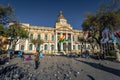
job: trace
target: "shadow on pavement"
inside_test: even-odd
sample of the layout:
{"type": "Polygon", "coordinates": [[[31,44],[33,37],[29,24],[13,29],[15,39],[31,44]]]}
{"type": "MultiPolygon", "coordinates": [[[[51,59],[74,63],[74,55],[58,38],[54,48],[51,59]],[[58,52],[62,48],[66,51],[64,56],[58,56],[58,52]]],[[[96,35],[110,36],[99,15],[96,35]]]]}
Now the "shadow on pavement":
{"type": "Polygon", "coordinates": [[[87,76],[92,80],[95,80],[92,76],[88,74],[87,76]]]}
{"type": "Polygon", "coordinates": [[[97,63],[89,62],[84,61],[75,59],[75,60],[89,65],[97,69],[98,69],[111,73],[120,77],[120,70],[108,67],[97,63]]]}

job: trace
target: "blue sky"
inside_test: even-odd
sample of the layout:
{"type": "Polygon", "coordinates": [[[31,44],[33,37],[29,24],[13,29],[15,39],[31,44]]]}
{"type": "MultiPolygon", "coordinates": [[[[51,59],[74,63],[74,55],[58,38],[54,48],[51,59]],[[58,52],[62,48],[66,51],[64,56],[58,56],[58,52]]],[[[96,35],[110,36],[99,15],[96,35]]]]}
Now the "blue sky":
{"type": "Polygon", "coordinates": [[[7,4],[11,4],[15,11],[16,18],[19,19],[17,20],[23,23],[29,23],[31,25],[39,26],[54,27],[55,23],[56,23],[57,17],[60,11],[62,11],[69,24],[74,28],[72,29],[82,29],[81,26],[82,23],[85,17],[85,14],[90,12],[95,13],[99,6],[101,2],[108,1],[106,0],[0,0],[0,4],[5,5],[3,6],[7,6],[7,4]]]}

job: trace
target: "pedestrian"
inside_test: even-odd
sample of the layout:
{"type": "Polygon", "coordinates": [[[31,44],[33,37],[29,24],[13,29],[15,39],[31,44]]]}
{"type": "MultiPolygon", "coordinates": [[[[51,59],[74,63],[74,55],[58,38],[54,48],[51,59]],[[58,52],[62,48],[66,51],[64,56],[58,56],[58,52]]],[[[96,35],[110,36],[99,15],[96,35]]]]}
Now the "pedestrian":
{"type": "Polygon", "coordinates": [[[24,60],[24,56],[22,51],[19,51],[18,53],[18,57],[19,57],[23,60],[24,60]]]}
{"type": "Polygon", "coordinates": [[[39,51],[37,50],[34,55],[35,57],[35,69],[37,69],[39,65],[39,51]]]}
{"type": "Polygon", "coordinates": [[[43,56],[42,50],[43,51],[42,49],[39,53],[40,58],[42,58],[43,56]]]}

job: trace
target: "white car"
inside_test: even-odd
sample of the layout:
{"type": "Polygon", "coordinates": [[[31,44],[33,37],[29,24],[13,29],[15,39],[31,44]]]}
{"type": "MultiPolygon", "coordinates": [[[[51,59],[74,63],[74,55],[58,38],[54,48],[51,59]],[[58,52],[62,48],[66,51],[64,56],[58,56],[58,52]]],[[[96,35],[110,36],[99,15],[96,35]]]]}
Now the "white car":
{"type": "Polygon", "coordinates": [[[64,56],[67,54],[64,52],[58,52],[56,53],[55,54],[55,55],[64,56]]]}

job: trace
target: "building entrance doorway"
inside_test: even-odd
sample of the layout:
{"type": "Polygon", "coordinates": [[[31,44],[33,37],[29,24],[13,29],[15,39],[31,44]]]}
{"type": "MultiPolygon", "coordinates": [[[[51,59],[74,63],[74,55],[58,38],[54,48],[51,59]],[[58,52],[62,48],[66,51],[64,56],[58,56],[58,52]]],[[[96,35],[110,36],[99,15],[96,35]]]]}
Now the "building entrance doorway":
{"type": "Polygon", "coordinates": [[[71,43],[63,43],[63,50],[66,52],[71,52],[71,43]]]}
{"type": "Polygon", "coordinates": [[[60,52],[61,46],[58,42],[57,44],[58,50],[58,52],[60,52]]]}

